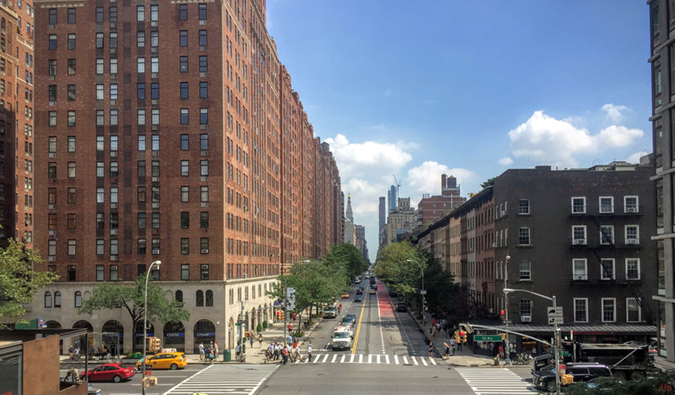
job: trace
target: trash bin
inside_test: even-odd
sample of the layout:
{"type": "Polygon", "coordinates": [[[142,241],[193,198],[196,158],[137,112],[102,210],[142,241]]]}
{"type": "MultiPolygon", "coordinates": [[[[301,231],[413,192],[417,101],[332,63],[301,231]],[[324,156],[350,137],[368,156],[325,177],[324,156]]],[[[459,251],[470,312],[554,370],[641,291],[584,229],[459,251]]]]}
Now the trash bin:
{"type": "Polygon", "coordinates": [[[231,362],[231,351],[230,349],[226,349],[225,351],[224,349],[223,360],[225,362],[231,362]]]}

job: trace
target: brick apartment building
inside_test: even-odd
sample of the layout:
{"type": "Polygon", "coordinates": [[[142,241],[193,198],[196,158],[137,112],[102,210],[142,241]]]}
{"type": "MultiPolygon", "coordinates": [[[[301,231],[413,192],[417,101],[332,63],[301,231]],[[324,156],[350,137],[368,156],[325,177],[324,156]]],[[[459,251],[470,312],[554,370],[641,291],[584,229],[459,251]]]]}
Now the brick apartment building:
{"type": "Polygon", "coordinates": [[[33,118],[34,114],[34,70],[34,54],[33,41],[35,8],[32,3],[23,1],[13,2],[2,1],[0,5],[0,226],[0,240],[12,237],[25,243],[28,248],[33,247],[34,196],[33,192],[35,184],[33,168],[34,162],[33,118]]]}
{"type": "MultiPolygon", "coordinates": [[[[533,336],[550,337],[551,327],[546,322],[546,309],[551,302],[522,292],[513,292],[505,299],[503,288],[522,289],[557,298],[558,306],[563,306],[565,325],[561,326],[564,336],[573,330],[575,338],[589,342],[645,341],[655,335],[656,306],[649,296],[656,292],[657,260],[655,243],[650,239],[653,233],[652,223],[656,215],[653,189],[649,187],[653,167],[614,162],[608,165],[598,165],[587,169],[551,170],[550,166],[540,166],[534,169],[511,169],[496,178],[493,185],[475,195],[463,205],[429,227],[419,235],[418,246],[430,251],[445,267],[449,265],[455,277],[466,289],[476,317],[497,318],[502,309],[517,331],[533,336]],[[435,249],[439,244],[450,250],[450,256],[439,254],[435,249]],[[461,226],[458,236],[457,220],[461,226]],[[461,268],[457,266],[458,254],[461,268]]],[[[524,339],[514,339],[521,348],[524,339]]]]}
{"type": "Polygon", "coordinates": [[[418,204],[418,208],[420,219],[420,225],[424,227],[440,219],[446,214],[455,209],[466,202],[466,198],[460,196],[460,188],[455,177],[444,174],[441,177],[441,195],[433,195],[425,194],[418,204]]]}
{"type": "Polygon", "coordinates": [[[40,56],[37,67],[37,121],[41,131],[35,145],[38,172],[36,182],[36,247],[61,279],[35,300],[31,315],[62,327],[85,327],[98,331],[123,331],[123,350],[128,351],[143,327],[133,328],[125,311],[100,311],[95,318],[77,315],[77,308],[99,282],[132,281],[145,272],[152,261],[161,260],[163,265],[152,272],[170,297],[183,302],[192,315],[187,323],[155,323],[151,331],[167,345],[193,353],[200,341],[218,340],[224,348],[234,348],[237,331],[235,325],[241,314],[249,329],[273,317],[273,300],[265,295],[284,265],[325,254],[335,240],[332,210],[336,207],[334,185],[339,185],[339,173],[327,147],[322,149],[284,66],[280,64],[275,43],[266,30],[265,0],[228,0],[220,3],[170,2],[166,1],[93,3],[38,1],[37,22],[45,27],[35,39],[40,56]]]}

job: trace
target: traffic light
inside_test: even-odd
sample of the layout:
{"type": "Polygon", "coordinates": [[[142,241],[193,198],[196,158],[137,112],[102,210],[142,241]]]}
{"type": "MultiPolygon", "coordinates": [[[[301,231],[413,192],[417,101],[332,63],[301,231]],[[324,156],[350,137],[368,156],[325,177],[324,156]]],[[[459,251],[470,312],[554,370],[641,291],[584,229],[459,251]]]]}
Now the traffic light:
{"type": "Polygon", "coordinates": [[[505,320],[506,316],[505,318],[505,310],[501,310],[500,315],[500,317],[502,321],[505,320]]]}
{"type": "Polygon", "coordinates": [[[426,299],[423,299],[424,311],[428,311],[428,304],[426,299]]]}
{"type": "Polygon", "coordinates": [[[284,320],[285,318],[285,313],[286,312],[282,311],[280,313],[280,320],[284,320]]]}
{"type": "Polygon", "coordinates": [[[505,341],[506,339],[506,333],[500,333],[501,337],[502,337],[502,341],[505,341]]]}
{"type": "Polygon", "coordinates": [[[456,343],[460,343],[461,341],[460,333],[459,331],[455,331],[454,336],[455,334],[455,339],[456,343]]]}
{"type": "Polygon", "coordinates": [[[149,340],[149,346],[148,348],[150,352],[156,353],[160,351],[161,347],[161,343],[159,338],[154,337],[150,337],[149,340]]]}
{"type": "Polygon", "coordinates": [[[466,343],[467,341],[467,333],[463,331],[461,331],[460,334],[460,339],[461,343],[466,343]]]}

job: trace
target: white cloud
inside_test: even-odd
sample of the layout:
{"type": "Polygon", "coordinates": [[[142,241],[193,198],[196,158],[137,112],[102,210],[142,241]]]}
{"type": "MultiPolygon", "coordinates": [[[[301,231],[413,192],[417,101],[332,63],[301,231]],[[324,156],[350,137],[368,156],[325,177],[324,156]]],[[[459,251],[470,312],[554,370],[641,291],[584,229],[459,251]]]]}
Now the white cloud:
{"type": "Polygon", "coordinates": [[[645,153],[644,151],[640,151],[633,154],[628,157],[627,162],[636,164],[639,163],[640,159],[645,153]]]}
{"type": "Polygon", "coordinates": [[[393,93],[393,91],[388,89],[383,92],[382,97],[390,97],[393,93]]]}
{"type": "Polygon", "coordinates": [[[395,174],[409,162],[412,160],[412,155],[405,151],[407,144],[403,142],[395,143],[381,143],[372,141],[368,141],[361,143],[350,143],[344,135],[339,134],[334,138],[329,138],[324,141],[329,143],[338,164],[341,176],[345,180],[349,180],[353,178],[363,178],[371,181],[386,178],[391,179],[391,174],[395,174]]]}
{"type": "MultiPolygon", "coordinates": [[[[406,181],[408,188],[409,194],[411,198],[411,205],[416,205],[419,201],[424,193],[428,193],[432,195],[439,195],[441,192],[441,174],[451,175],[457,178],[458,185],[475,180],[476,174],[469,170],[461,168],[452,168],[434,161],[426,161],[419,166],[408,169],[408,176],[406,181]]],[[[467,191],[463,191],[463,195],[466,195],[467,191]]]]}
{"type": "Polygon", "coordinates": [[[499,159],[498,163],[503,166],[509,166],[514,163],[513,159],[509,157],[506,157],[499,159]]]}
{"type": "Polygon", "coordinates": [[[632,144],[634,140],[642,136],[644,131],[614,125],[603,129],[596,135],[591,135],[587,129],[577,127],[569,122],[556,119],[545,114],[541,111],[536,111],[527,121],[509,132],[513,156],[517,158],[526,158],[542,163],[565,167],[578,167],[577,157],[599,152],[601,147],[624,147],[632,144]]]}
{"type": "Polygon", "coordinates": [[[607,117],[613,122],[620,122],[623,118],[623,111],[629,111],[630,109],[629,107],[622,105],[615,105],[610,103],[602,106],[601,110],[605,111],[607,117]]]}

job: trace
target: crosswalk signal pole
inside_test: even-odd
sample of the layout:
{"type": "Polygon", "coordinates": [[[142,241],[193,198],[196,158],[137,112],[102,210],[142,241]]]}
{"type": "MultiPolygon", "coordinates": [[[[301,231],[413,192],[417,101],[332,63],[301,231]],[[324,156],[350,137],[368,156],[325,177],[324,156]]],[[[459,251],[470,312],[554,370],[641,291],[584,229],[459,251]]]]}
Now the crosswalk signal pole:
{"type": "Polygon", "coordinates": [[[288,290],[287,283],[287,276],[284,277],[284,282],[283,301],[282,308],[284,315],[284,343],[286,346],[287,332],[287,324],[286,309],[288,301],[288,297],[287,290],[288,290]]]}

